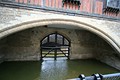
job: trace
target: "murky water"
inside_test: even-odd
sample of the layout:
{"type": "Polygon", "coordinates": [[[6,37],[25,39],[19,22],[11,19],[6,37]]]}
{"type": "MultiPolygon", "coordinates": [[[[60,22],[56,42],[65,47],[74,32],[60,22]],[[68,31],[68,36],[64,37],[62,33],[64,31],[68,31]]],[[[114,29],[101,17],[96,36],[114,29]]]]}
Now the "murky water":
{"type": "Polygon", "coordinates": [[[78,77],[79,74],[85,74],[86,76],[90,75],[89,76],[93,74],[94,73],[100,73],[102,74],[115,73],[120,71],[116,69],[111,67],[96,60],[88,59],[90,60],[56,60],[58,61],[50,60],[46,60],[42,62],[5,62],[1,64],[0,65],[0,80],[63,80],[67,79],[74,78],[78,77]]]}

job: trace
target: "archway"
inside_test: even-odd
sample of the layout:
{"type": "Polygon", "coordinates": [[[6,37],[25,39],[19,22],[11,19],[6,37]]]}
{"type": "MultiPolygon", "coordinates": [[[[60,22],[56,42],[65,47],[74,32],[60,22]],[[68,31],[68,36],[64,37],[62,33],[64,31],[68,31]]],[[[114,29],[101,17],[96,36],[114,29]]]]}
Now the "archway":
{"type": "MultiPolygon", "coordinates": [[[[120,54],[119,38],[118,36],[111,33],[111,31],[106,31],[109,29],[103,29],[105,28],[101,29],[98,27],[101,25],[94,25],[88,22],[89,23],[79,20],[81,21],[71,19],[53,18],[55,19],[47,17],[45,18],[47,19],[41,19],[29,21],[24,22],[17,24],[13,26],[10,26],[6,28],[6,27],[2,30],[0,32],[0,39],[1,39],[11,34],[21,31],[31,28],[40,27],[47,25],[56,24],[61,24],[68,25],[68,27],[64,26],[66,27],[61,27],[60,25],[60,28],[65,28],[63,29],[67,28],[71,28],[72,27],[70,26],[74,26],[72,28],[76,29],[83,29],[91,32],[92,33],[96,34],[97,35],[104,40],[111,46],[112,46],[112,47],[116,52],[113,54],[117,55],[118,58],[120,56],[119,52],[120,54]]],[[[108,59],[109,60],[106,62],[104,62],[108,64],[111,65],[110,60],[113,61],[113,60],[108,57],[109,58],[108,59]]],[[[112,66],[119,68],[119,65],[115,64],[112,64],[112,66]]],[[[59,28],[58,26],[54,26],[54,28],[59,28]]],[[[103,59],[101,59],[99,60],[107,61],[105,60],[103,60],[107,58],[105,58],[103,59]]],[[[39,42],[41,40],[40,38],[39,42]]],[[[72,40],[71,43],[73,43],[72,40]]],[[[102,58],[101,54],[100,55],[102,58]]],[[[119,63],[119,60],[118,61],[119,63]]]]}
{"type": "Polygon", "coordinates": [[[62,24],[76,26],[77,28],[81,28],[89,31],[93,33],[94,33],[102,38],[109,44],[110,44],[117,53],[120,57],[119,52],[120,54],[120,51],[119,46],[120,48],[119,43],[119,39],[116,35],[109,33],[105,32],[105,31],[98,28],[96,28],[98,27],[91,24],[85,23],[81,21],[72,20],[68,19],[63,19],[59,18],[61,19],[55,18],[56,19],[46,18],[48,19],[39,20],[35,20],[22,23],[12,26],[9,26],[7,29],[6,27],[2,30],[0,31],[1,35],[0,33],[0,39],[4,38],[4,37],[17,32],[27,29],[36,27],[41,26],[52,24],[62,24]],[[114,35],[115,37],[115,38],[113,37],[114,35]]]}
{"type": "Polygon", "coordinates": [[[40,45],[41,51],[41,60],[44,58],[54,58],[56,61],[57,57],[67,57],[65,58],[69,59],[70,49],[70,41],[64,36],[56,32],[51,34],[50,34],[43,38],[40,43],[42,44],[40,45]]]}

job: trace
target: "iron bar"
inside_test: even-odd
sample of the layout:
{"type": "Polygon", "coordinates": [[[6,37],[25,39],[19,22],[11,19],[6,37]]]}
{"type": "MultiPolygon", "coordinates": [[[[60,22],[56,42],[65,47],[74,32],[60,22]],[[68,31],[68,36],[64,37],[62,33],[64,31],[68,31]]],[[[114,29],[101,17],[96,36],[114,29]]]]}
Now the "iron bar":
{"type": "MultiPolygon", "coordinates": [[[[115,73],[111,74],[104,74],[106,75],[98,74],[94,74],[91,76],[84,77],[85,80],[120,80],[120,73],[115,73]]],[[[69,79],[67,80],[83,80],[81,76],[80,78],[81,75],[80,74],[79,78],[69,79]]],[[[83,75],[83,74],[82,73],[82,75],[83,75]]]]}

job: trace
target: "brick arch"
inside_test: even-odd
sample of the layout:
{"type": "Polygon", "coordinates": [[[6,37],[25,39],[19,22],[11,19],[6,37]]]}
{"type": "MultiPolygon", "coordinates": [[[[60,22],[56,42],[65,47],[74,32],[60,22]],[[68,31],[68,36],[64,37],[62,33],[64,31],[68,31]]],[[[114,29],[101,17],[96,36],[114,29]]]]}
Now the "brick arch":
{"type": "MultiPolygon", "coordinates": [[[[4,37],[17,32],[31,28],[38,27],[51,24],[62,24],[69,25],[78,26],[76,27],[81,28],[91,32],[97,35],[102,38],[109,44],[110,44],[117,53],[120,53],[120,47],[118,42],[112,37],[113,35],[107,33],[103,30],[98,29],[97,27],[89,24],[86,23],[88,22],[85,23],[78,21],[66,19],[44,19],[42,20],[38,20],[30,21],[19,24],[12,26],[9,28],[5,28],[4,30],[0,31],[0,39],[3,38],[4,38],[4,37]]],[[[117,39],[117,36],[116,37],[117,39]]]]}

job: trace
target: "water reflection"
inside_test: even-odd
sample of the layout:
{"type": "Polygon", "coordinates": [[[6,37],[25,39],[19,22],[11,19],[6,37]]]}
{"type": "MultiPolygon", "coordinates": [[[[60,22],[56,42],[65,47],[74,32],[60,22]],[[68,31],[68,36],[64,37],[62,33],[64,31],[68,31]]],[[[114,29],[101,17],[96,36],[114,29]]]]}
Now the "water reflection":
{"type": "Polygon", "coordinates": [[[96,60],[91,59],[85,60],[59,60],[55,61],[54,59],[52,60],[46,60],[41,63],[40,79],[41,80],[64,80],[78,77],[78,75],[82,74],[86,74],[84,75],[89,76],[93,74],[94,73],[106,74],[111,73],[115,73],[120,71],[107,65],[96,60]]]}
{"type": "Polygon", "coordinates": [[[94,73],[99,73],[103,74],[114,73],[120,72],[120,71],[107,65],[96,60],[91,59],[85,60],[63,60],[59,59],[55,61],[54,62],[54,58],[53,60],[47,60],[41,61],[35,62],[37,61],[21,62],[5,62],[1,64],[0,65],[0,80],[63,80],[70,79],[78,77],[79,74],[86,74],[84,75],[89,76],[94,73]]]}
{"type": "Polygon", "coordinates": [[[48,61],[43,61],[41,64],[41,69],[40,76],[40,80],[65,80],[65,76],[67,76],[67,69],[68,71],[67,67],[68,69],[67,61],[65,60],[56,60],[58,61],[50,60],[46,60],[48,61]]]}

